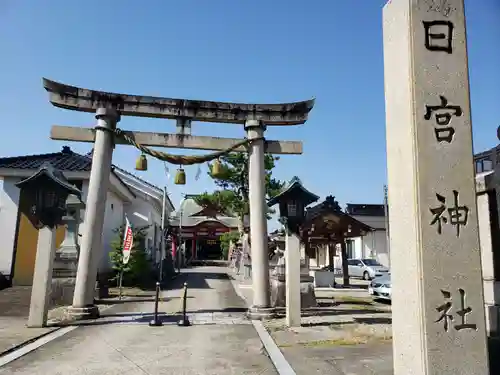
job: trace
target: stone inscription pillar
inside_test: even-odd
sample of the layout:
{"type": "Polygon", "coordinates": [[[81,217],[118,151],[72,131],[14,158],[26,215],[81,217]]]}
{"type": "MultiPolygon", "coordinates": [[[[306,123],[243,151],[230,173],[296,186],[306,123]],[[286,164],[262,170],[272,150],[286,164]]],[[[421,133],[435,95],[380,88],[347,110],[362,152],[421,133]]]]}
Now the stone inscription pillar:
{"type": "Polygon", "coordinates": [[[56,250],[56,229],[45,226],[39,230],[33,282],[31,295],[30,306],[28,321],[28,327],[38,328],[46,326],[51,288],[54,259],[56,250]]]}
{"type": "Polygon", "coordinates": [[[463,0],[434,1],[430,0],[392,0],[387,3],[383,13],[388,174],[389,212],[391,235],[391,269],[392,275],[394,375],[489,375],[488,366],[484,306],[473,161],[465,21],[463,0]]]}
{"type": "Polygon", "coordinates": [[[288,327],[301,327],[301,289],[300,285],[301,281],[300,243],[300,239],[297,234],[293,233],[287,228],[286,231],[286,245],[285,256],[286,260],[285,265],[286,295],[286,323],[288,327]]]}
{"type": "MultiPolygon", "coordinates": [[[[250,310],[250,316],[257,318],[269,315],[270,301],[269,267],[268,250],[267,223],[266,213],[267,213],[265,182],[265,169],[264,165],[265,147],[264,140],[256,140],[251,143],[249,147],[249,190],[250,224],[251,256],[253,292],[253,305],[250,310]]],[[[262,138],[265,130],[265,126],[262,122],[255,120],[246,120],[245,128],[249,140],[262,138]]]]}
{"type": "MultiPolygon", "coordinates": [[[[98,265],[101,258],[102,248],[102,236],[106,199],[109,183],[114,143],[112,133],[105,130],[96,130],[96,134],[88,193],[86,202],[85,221],[77,273],[73,305],[68,312],[76,317],[86,318],[98,316],[98,310],[94,303],[94,294],[98,265]]],[[[120,118],[119,114],[113,109],[99,108],[96,114],[97,126],[110,129],[114,129],[120,118]]]]}

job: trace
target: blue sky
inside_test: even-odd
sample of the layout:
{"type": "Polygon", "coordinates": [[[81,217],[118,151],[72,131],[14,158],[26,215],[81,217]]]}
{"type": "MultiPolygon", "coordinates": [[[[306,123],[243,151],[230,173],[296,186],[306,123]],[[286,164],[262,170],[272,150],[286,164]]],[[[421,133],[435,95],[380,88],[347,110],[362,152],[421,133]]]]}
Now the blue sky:
{"type": "MultiPolygon", "coordinates": [[[[296,0],[257,0],[245,2],[225,0],[143,1],[52,1],[2,0],[0,4],[0,45],[1,49],[0,90],[0,119],[3,135],[0,139],[0,156],[9,156],[59,151],[63,143],[49,140],[50,125],[93,126],[93,115],[58,109],[51,106],[41,83],[42,77],[89,88],[126,93],[197,99],[244,102],[283,102],[317,98],[316,105],[304,126],[269,128],[267,139],[300,140],[304,143],[304,155],[282,157],[275,171],[276,177],[288,180],[297,174],[308,188],[322,197],[333,193],[341,203],[381,203],[386,179],[382,32],[382,10],[385,0],[312,0],[307,2],[296,0]]],[[[496,129],[500,122],[498,111],[500,104],[500,0],[466,0],[474,141],[475,150],[479,151],[497,145],[496,129]]],[[[150,160],[150,170],[139,175],[158,185],[168,185],[174,204],[178,205],[182,193],[196,193],[213,188],[204,165],[202,177],[195,181],[196,167],[187,167],[188,185],[180,186],[173,185],[173,173],[168,181],[161,162],[150,160]]],[[[174,132],[174,121],[125,117],[118,126],[128,130],[174,132]]],[[[194,123],[193,134],[242,137],[245,133],[240,125],[194,123]]],[[[131,147],[119,146],[114,153],[114,163],[132,171],[138,152],[131,147]]],[[[84,153],[90,149],[90,144],[71,143],[72,150],[84,153]]],[[[183,154],[196,154],[186,149],[183,154]]]]}

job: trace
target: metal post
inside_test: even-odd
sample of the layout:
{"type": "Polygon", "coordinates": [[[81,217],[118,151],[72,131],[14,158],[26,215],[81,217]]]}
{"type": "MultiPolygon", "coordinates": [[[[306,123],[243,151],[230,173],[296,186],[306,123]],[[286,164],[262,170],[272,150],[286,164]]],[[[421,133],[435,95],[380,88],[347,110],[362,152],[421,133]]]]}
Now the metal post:
{"type": "Polygon", "coordinates": [[[119,300],[123,299],[122,298],[122,290],[123,274],[123,270],[120,271],[119,282],[119,300]]]}
{"type": "Polygon", "coordinates": [[[187,290],[188,286],[187,283],[184,283],[183,299],[182,304],[182,319],[177,322],[178,326],[182,326],[186,327],[191,325],[191,324],[188,317],[186,312],[187,306],[187,290]]]}
{"type": "Polygon", "coordinates": [[[156,284],[155,307],[154,305],[154,316],[152,320],[150,321],[149,326],[161,326],[163,325],[161,321],[158,316],[158,311],[160,292],[160,284],[158,281],[156,284]]]}

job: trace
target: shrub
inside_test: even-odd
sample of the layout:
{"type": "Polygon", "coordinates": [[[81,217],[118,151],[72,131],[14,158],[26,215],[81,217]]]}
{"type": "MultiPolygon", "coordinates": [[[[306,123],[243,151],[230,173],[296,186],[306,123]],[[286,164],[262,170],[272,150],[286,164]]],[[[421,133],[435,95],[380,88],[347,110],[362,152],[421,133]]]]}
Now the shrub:
{"type": "Polygon", "coordinates": [[[113,250],[109,255],[113,270],[115,274],[111,281],[115,281],[118,286],[120,273],[123,272],[122,286],[142,286],[151,281],[152,273],[152,266],[145,250],[145,240],[149,226],[140,227],[136,228],[132,228],[134,238],[129,260],[127,264],[123,264],[123,241],[125,226],[122,226],[114,230],[116,234],[116,238],[111,244],[113,250]]]}

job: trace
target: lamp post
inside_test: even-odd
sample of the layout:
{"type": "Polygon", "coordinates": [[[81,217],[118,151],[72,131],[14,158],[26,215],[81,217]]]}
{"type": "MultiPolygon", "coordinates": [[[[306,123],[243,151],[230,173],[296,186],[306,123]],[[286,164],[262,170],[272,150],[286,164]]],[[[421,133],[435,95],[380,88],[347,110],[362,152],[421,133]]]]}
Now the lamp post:
{"type": "Polygon", "coordinates": [[[300,227],[305,218],[305,207],[319,199],[319,197],[305,189],[298,177],[294,177],[283,191],[268,202],[268,206],[279,205],[279,211],[280,221],[284,224],[286,236],[285,257],[286,306],[286,322],[289,327],[297,327],[301,325],[301,300],[300,281],[301,277],[300,266],[300,239],[299,235],[300,227]]]}
{"type": "Polygon", "coordinates": [[[46,327],[50,292],[52,284],[52,277],[56,247],[56,227],[62,223],[62,219],[67,210],[67,204],[73,201],[75,196],[79,199],[81,195],[81,191],[69,183],[61,172],[49,164],[43,164],[35,174],[17,183],[16,186],[25,191],[33,198],[33,204],[31,208],[31,214],[36,220],[39,230],[33,284],[32,288],[28,321],[28,327],[46,327]]]}

